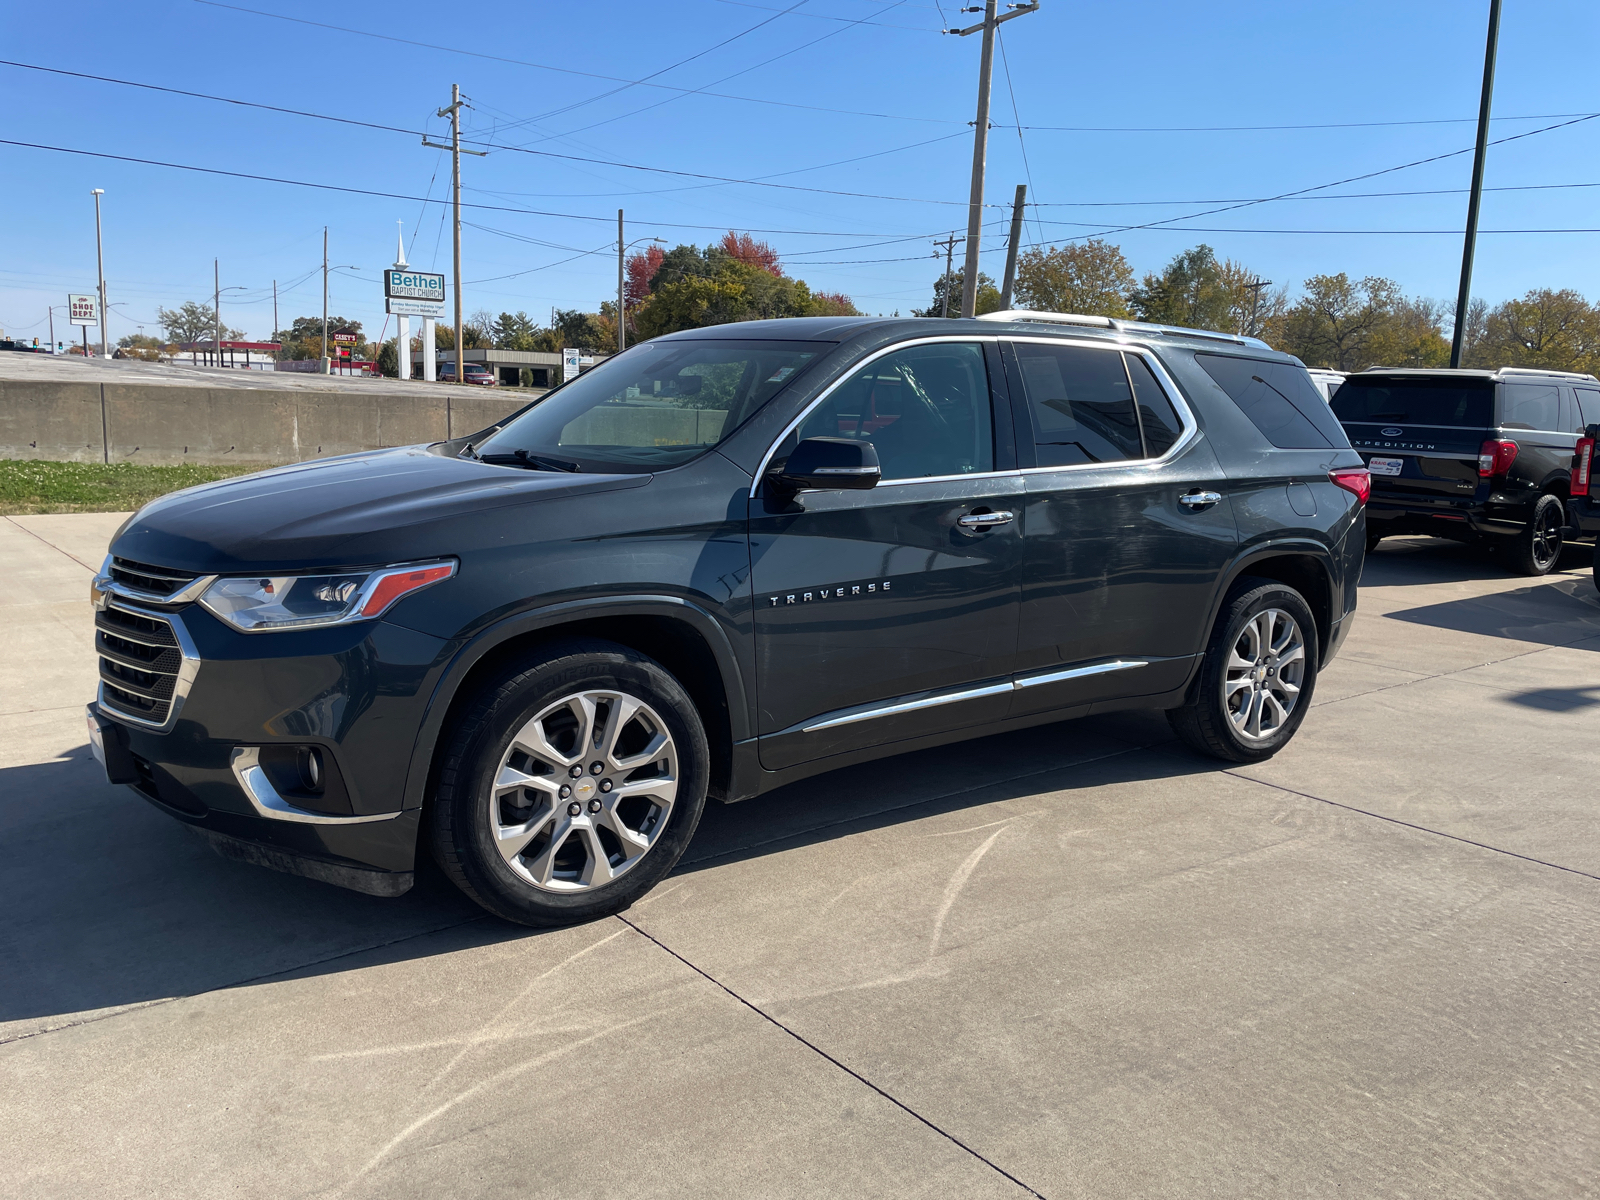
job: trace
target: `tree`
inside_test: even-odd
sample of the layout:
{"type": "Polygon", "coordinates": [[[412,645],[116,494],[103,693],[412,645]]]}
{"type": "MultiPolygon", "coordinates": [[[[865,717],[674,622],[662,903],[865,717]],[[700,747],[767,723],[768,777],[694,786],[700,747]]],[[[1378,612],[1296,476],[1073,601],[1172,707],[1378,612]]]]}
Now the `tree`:
{"type": "Polygon", "coordinates": [[[493,324],[491,332],[496,347],[514,350],[535,350],[538,336],[542,331],[523,310],[514,314],[502,312],[493,324]]]}
{"type": "Polygon", "coordinates": [[[1134,286],[1134,275],[1118,246],[1098,239],[1090,239],[1085,242],[1023,252],[1017,263],[1016,306],[1041,311],[1128,318],[1128,297],[1134,286]]]}
{"type": "MultiPolygon", "coordinates": [[[[169,342],[211,342],[216,336],[216,311],[212,306],[192,301],[186,301],[175,311],[158,306],[157,317],[169,342]]],[[[224,326],[221,332],[223,340],[242,340],[245,336],[243,331],[224,326]]]]}
{"type": "Polygon", "coordinates": [[[1226,331],[1246,336],[1261,337],[1265,330],[1275,327],[1288,308],[1288,287],[1281,287],[1275,292],[1266,292],[1266,285],[1256,273],[1235,260],[1230,259],[1218,264],[1217,281],[1226,296],[1230,323],[1226,331]]]}
{"type": "MultiPolygon", "coordinates": [[[[275,332],[273,340],[279,342],[282,347],[277,356],[281,360],[296,360],[319,359],[325,356],[322,339],[323,318],[319,315],[294,318],[289,328],[275,332]]],[[[348,330],[356,334],[359,340],[354,348],[359,354],[364,351],[365,343],[359,339],[363,328],[361,322],[330,315],[327,322],[330,338],[335,331],[348,330]]]]}
{"type": "Polygon", "coordinates": [[[767,243],[753,239],[748,233],[741,234],[730,230],[721,240],[720,247],[728,256],[739,262],[762,269],[775,276],[781,278],[784,274],[777,252],[767,243]]]}
{"type": "MultiPolygon", "coordinates": [[[[462,328],[464,347],[468,350],[490,348],[492,335],[489,329],[476,323],[478,319],[476,313],[473,319],[464,319],[462,328]]],[[[437,349],[454,351],[455,347],[455,336],[453,322],[448,324],[440,320],[435,327],[435,344],[437,349]]]]}
{"type": "Polygon", "coordinates": [[[1520,300],[1507,300],[1487,311],[1481,337],[1471,352],[1475,363],[1492,369],[1511,366],[1593,373],[1600,367],[1600,311],[1572,289],[1553,290],[1532,289],[1520,300]]]}
{"type": "Polygon", "coordinates": [[[1379,350],[1386,349],[1398,354],[1406,339],[1406,329],[1418,332],[1427,315],[1419,310],[1402,311],[1406,303],[1394,281],[1379,277],[1368,277],[1353,283],[1346,274],[1312,276],[1304,282],[1304,295],[1283,315],[1279,346],[1311,365],[1350,372],[1380,363],[1379,350]]]}
{"type": "Polygon", "coordinates": [[[627,257],[625,269],[624,302],[629,314],[650,296],[652,279],[661,266],[666,253],[659,244],[651,244],[627,257]]]}
{"type": "Polygon", "coordinates": [[[807,315],[818,316],[858,316],[863,315],[856,307],[850,297],[842,293],[812,292],[811,303],[807,315]]]}
{"type": "Polygon", "coordinates": [[[596,313],[588,313],[577,310],[563,310],[557,309],[554,314],[553,330],[559,336],[560,344],[556,349],[571,348],[590,350],[609,350],[616,345],[615,320],[609,320],[596,313]]]}
{"type": "MultiPolygon", "coordinates": [[[[955,269],[948,277],[942,272],[935,281],[932,300],[928,308],[923,310],[912,310],[914,317],[941,317],[945,311],[944,298],[947,284],[949,289],[948,313],[952,317],[960,317],[964,283],[964,267],[955,269]]],[[[992,278],[985,273],[979,272],[975,314],[998,311],[1000,306],[1000,294],[992,278]]]]}
{"type": "Polygon", "coordinates": [[[1131,307],[1140,320],[1157,323],[1224,332],[1234,332],[1236,296],[1231,292],[1221,265],[1209,245],[1202,244],[1174,257],[1161,274],[1147,273],[1139,286],[1130,295],[1131,307]]]}

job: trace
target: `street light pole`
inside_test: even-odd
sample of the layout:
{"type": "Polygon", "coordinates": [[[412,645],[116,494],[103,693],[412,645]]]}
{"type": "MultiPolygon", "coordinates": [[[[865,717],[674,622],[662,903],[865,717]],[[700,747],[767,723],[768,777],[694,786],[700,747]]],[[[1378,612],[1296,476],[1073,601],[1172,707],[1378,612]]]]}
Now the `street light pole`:
{"type": "Polygon", "coordinates": [[[323,307],[321,357],[321,373],[326,375],[331,373],[331,365],[328,350],[328,227],[325,226],[324,232],[323,279],[323,307]]]}
{"type": "Polygon", "coordinates": [[[452,84],[452,102],[448,107],[437,110],[437,116],[450,118],[452,131],[451,142],[448,146],[430,142],[423,136],[422,145],[438,149],[450,149],[452,156],[453,233],[453,274],[455,294],[454,316],[455,320],[455,342],[456,384],[465,384],[461,250],[461,189],[460,154],[465,153],[487,157],[487,152],[469,150],[463,151],[460,142],[460,111],[465,105],[461,98],[459,85],[452,84]]]}
{"type": "Polygon", "coordinates": [[[1500,0],[1490,0],[1490,5],[1477,134],[1463,252],[1462,266],[1449,364],[1452,369],[1459,368],[1463,350],[1484,173],[1497,51],[1500,0]]]}
{"type": "Polygon", "coordinates": [[[1000,307],[1003,312],[1011,309],[1020,239],[1021,235],[1027,184],[1018,184],[1016,190],[1000,307]]]}
{"type": "MultiPolygon", "coordinates": [[[[108,338],[106,324],[108,317],[103,266],[103,247],[100,198],[104,193],[104,189],[91,189],[95,200],[98,286],[100,310],[101,348],[102,357],[108,357],[108,338]]],[[[85,330],[85,345],[87,345],[85,330]]]]}
{"type": "Polygon", "coordinates": [[[624,210],[619,208],[618,215],[617,303],[617,349],[619,354],[626,350],[626,343],[624,295],[625,252],[624,229],[624,210]]]}
{"type": "Polygon", "coordinates": [[[220,298],[220,284],[219,263],[218,259],[214,258],[214,317],[215,333],[214,337],[216,356],[216,365],[220,368],[222,364],[221,343],[220,298]]]}
{"type": "Polygon", "coordinates": [[[1039,0],[1014,6],[1012,11],[1003,16],[997,14],[998,0],[985,0],[984,19],[981,24],[960,30],[952,29],[944,32],[965,36],[975,32],[983,33],[975,131],[961,316],[974,317],[978,286],[978,270],[993,59],[996,31],[999,24],[1039,10],[1039,0]]]}

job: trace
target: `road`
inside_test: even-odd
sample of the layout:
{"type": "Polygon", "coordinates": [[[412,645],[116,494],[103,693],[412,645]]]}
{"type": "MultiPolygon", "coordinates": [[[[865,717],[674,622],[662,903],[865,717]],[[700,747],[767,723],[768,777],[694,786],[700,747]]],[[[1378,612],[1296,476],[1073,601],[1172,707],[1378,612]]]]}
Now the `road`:
{"type": "Polygon", "coordinates": [[[767,1197],[1582,1196],[1600,1172],[1600,821],[1600,603],[1581,550],[1566,573],[1530,582],[1448,543],[1397,538],[1368,561],[1357,623],[1294,744],[1264,765],[1229,770],[1180,750],[1157,715],[1098,717],[856,767],[735,806],[713,806],[679,870],[624,917],[540,934],[488,919],[430,874],[407,897],[388,902],[224,861],[127,790],[104,785],[87,753],[81,711],[93,680],[87,584],[116,516],[0,518],[0,614],[8,633],[0,685],[0,1192],[10,1197],[767,1197]]]}

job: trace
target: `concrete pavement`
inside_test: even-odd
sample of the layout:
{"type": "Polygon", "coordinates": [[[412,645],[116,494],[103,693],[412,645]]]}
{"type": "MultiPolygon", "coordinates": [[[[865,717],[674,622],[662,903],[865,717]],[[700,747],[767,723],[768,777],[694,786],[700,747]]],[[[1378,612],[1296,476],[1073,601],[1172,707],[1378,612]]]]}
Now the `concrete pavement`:
{"type": "Polygon", "coordinates": [[[86,583],[119,517],[0,518],[0,615],[11,635],[0,668],[0,1081],[0,1192],[20,1196],[991,1196],[1582,1196],[1600,1167],[1596,994],[1600,994],[1600,601],[1579,551],[1570,572],[1532,583],[1448,543],[1396,538],[1369,560],[1356,626],[1295,743],[1266,765],[1228,770],[1178,749],[1159,716],[1132,714],[1046,727],[854,768],[729,808],[713,806],[678,872],[621,919],[539,934],[487,919],[434,876],[390,902],[225,862],[129,792],[102,783],[84,745],[80,707],[93,689],[86,583]]]}

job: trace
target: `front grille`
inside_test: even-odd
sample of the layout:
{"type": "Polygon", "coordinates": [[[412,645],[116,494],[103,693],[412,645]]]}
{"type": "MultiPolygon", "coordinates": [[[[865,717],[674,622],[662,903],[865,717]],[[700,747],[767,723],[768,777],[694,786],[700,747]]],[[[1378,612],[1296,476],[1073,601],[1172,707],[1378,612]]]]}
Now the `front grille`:
{"type": "Polygon", "coordinates": [[[196,573],[177,571],[171,568],[157,567],[118,557],[113,557],[109,573],[112,579],[129,587],[149,594],[153,597],[165,597],[178,592],[198,578],[196,573]]]}
{"type": "Polygon", "coordinates": [[[171,623],[163,618],[132,612],[111,604],[95,615],[102,702],[116,712],[147,724],[164,724],[170,712],[183,656],[171,623]]]}

